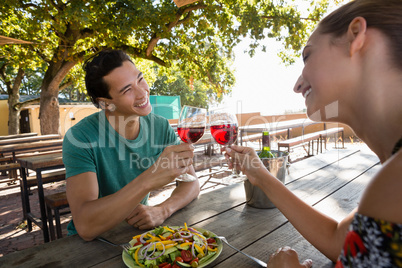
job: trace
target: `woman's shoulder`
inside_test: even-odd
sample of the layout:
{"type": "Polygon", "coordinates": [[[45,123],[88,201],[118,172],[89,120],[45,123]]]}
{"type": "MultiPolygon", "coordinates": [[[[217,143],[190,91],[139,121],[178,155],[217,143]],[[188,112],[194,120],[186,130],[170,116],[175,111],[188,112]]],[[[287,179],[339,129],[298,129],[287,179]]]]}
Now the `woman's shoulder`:
{"type": "Polygon", "coordinates": [[[402,223],[402,213],[400,213],[400,209],[402,206],[402,150],[400,150],[385,162],[377,174],[372,178],[363,195],[358,209],[359,213],[370,217],[377,218],[396,223],[402,223]]]}

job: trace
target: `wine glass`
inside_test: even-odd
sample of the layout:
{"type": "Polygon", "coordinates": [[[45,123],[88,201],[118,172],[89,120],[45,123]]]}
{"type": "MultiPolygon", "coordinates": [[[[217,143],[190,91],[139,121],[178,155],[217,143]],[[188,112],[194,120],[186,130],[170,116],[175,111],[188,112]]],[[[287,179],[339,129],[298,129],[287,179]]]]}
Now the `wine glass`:
{"type": "MultiPolygon", "coordinates": [[[[237,119],[235,115],[223,109],[218,110],[214,110],[210,112],[209,121],[211,134],[217,143],[223,146],[229,146],[237,141],[238,133],[238,124],[237,119]]],[[[237,181],[243,181],[244,179],[237,174],[235,163],[233,161],[233,167],[231,176],[229,176],[223,180],[223,183],[233,183],[237,181]]]]}
{"type": "MultiPolygon", "coordinates": [[[[193,107],[185,105],[182,109],[180,114],[179,121],[177,127],[177,131],[180,138],[183,142],[188,143],[196,143],[203,135],[205,130],[206,122],[206,109],[202,108],[193,107]]],[[[193,175],[187,174],[180,175],[176,180],[189,182],[190,181],[195,181],[196,179],[193,175]]]]}

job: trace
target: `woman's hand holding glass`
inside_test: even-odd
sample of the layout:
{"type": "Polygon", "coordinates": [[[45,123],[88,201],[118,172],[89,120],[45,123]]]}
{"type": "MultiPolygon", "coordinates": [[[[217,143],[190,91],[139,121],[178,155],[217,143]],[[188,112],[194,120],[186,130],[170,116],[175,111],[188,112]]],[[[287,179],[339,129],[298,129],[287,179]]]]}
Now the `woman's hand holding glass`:
{"type": "Polygon", "coordinates": [[[234,145],[229,148],[225,148],[224,150],[228,157],[233,160],[231,162],[235,164],[247,177],[250,182],[254,185],[257,183],[255,178],[268,171],[264,166],[261,161],[254,148],[234,145]]]}
{"type": "MultiPolygon", "coordinates": [[[[217,143],[223,146],[229,146],[236,142],[238,135],[238,124],[237,119],[235,115],[223,109],[215,110],[210,112],[209,121],[211,134],[217,143]]],[[[236,167],[234,162],[228,166],[232,166],[232,175],[226,178],[223,182],[226,183],[231,183],[235,181],[229,179],[234,179],[239,177],[237,173],[236,167]]]]}

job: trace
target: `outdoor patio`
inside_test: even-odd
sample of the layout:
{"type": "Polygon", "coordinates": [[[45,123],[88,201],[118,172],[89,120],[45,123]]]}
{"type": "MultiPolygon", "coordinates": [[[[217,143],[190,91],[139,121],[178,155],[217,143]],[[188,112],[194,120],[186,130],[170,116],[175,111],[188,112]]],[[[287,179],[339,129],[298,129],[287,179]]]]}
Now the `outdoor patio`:
{"type": "MultiPolygon", "coordinates": [[[[26,225],[22,220],[23,215],[22,211],[20,191],[18,187],[0,191],[0,257],[1,257],[13,252],[29,248],[33,246],[44,244],[42,230],[34,225],[32,232],[26,232],[26,225]]],[[[196,173],[200,178],[201,194],[203,194],[227,186],[222,183],[222,178],[231,173],[224,167],[216,166],[213,171],[218,171],[211,176],[213,177],[208,176],[209,169],[204,170],[196,173]]],[[[169,197],[170,193],[175,187],[171,184],[158,191],[151,193],[150,200],[151,205],[159,203],[169,197]]],[[[65,181],[46,184],[46,192],[50,194],[65,190],[65,181]]],[[[359,150],[373,154],[364,143],[349,143],[344,144],[347,150],[359,150]]],[[[33,213],[39,214],[39,204],[37,191],[36,187],[31,190],[32,195],[30,196],[33,213]]],[[[303,160],[306,159],[305,153],[301,147],[293,152],[293,156],[298,156],[298,160],[294,163],[303,163],[303,160]]],[[[66,226],[71,218],[71,214],[61,216],[63,236],[66,236],[66,226]]],[[[199,161],[211,161],[210,157],[206,156],[202,150],[198,150],[196,159],[199,161]]],[[[327,151],[322,154],[324,156],[330,152],[336,150],[333,143],[327,145],[327,151]]],[[[223,161],[221,155],[217,154],[211,157],[223,161]]],[[[5,186],[0,184],[0,187],[5,186]]],[[[338,149],[341,151],[344,149],[338,149]]]]}

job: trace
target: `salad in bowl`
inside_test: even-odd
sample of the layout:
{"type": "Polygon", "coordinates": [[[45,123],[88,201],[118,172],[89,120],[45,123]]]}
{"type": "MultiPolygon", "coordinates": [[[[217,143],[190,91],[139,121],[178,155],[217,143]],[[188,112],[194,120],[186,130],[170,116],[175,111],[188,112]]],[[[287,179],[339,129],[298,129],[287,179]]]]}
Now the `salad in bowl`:
{"type": "Polygon", "coordinates": [[[215,234],[202,228],[188,227],[185,222],[184,226],[161,226],[140,235],[134,237],[130,242],[132,246],[127,252],[123,251],[123,261],[129,267],[138,268],[136,267],[157,268],[173,268],[204,267],[213,262],[218,257],[222,250],[222,242],[217,238],[215,234]]]}

